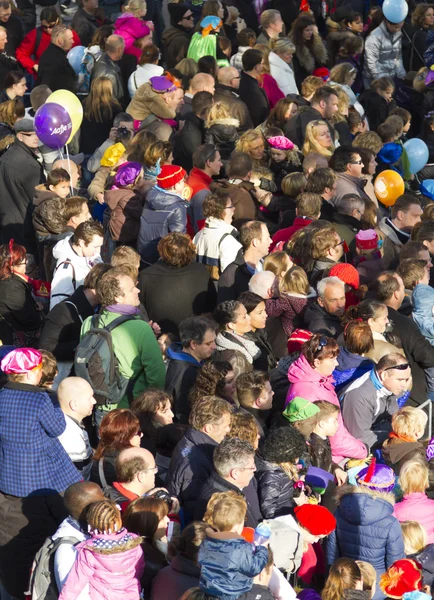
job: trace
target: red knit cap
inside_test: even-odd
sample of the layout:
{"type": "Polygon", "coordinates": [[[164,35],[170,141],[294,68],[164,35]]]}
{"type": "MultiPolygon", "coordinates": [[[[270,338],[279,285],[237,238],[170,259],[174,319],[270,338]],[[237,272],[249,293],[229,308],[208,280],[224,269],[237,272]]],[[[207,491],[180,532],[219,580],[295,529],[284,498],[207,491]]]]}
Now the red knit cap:
{"type": "Polygon", "coordinates": [[[159,174],[156,179],[158,186],[164,189],[168,189],[173,188],[176,184],[184,179],[187,174],[185,170],[181,167],[176,165],[163,165],[159,174]]]}
{"type": "Polygon", "coordinates": [[[319,67],[315,69],[314,70],[312,74],[312,75],[320,78],[324,80],[324,81],[328,81],[330,77],[330,70],[326,67],[319,67]]]}
{"type": "Polygon", "coordinates": [[[378,236],[374,229],[370,229],[368,230],[362,230],[357,233],[356,238],[356,247],[363,250],[373,250],[377,249],[378,245],[378,236]]]}
{"type": "Polygon", "coordinates": [[[388,597],[396,599],[401,599],[403,595],[408,592],[422,590],[422,565],[415,560],[409,559],[402,559],[394,562],[392,566],[381,576],[380,583],[380,588],[388,597]]]}
{"type": "Polygon", "coordinates": [[[309,340],[314,334],[306,330],[301,329],[297,329],[293,331],[293,332],[287,342],[288,352],[290,354],[294,352],[300,352],[303,344],[309,340]]]}
{"type": "Polygon", "coordinates": [[[326,508],[320,505],[304,504],[295,508],[294,511],[295,515],[300,526],[307,530],[314,536],[327,535],[336,529],[336,520],[332,513],[326,508]]]}
{"type": "Polygon", "coordinates": [[[341,281],[348,285],[357,290],[359,287],[360,281],[359,274],[357,270],[353,265],[345,263],[338,263],[330,269],[329,275],[338,277],[341,281]]]}

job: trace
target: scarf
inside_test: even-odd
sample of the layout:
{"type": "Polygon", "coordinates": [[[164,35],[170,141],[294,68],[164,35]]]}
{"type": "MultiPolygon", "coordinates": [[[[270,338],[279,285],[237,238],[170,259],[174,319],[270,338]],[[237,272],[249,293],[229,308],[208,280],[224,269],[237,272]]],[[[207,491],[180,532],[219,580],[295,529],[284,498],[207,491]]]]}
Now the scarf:
{"type": "Polygon", "coordinates": [[[140,309],[141,308],[128,305],[120,304],[115,304],[105,307],[105,309],[109,312],[114,313],[118,313],[124,315],[136,315],[140,314],[140,309]]]}
{"type": "Polygon", "coordinates": [[[221,332],[217,337],[217,345],[219,350],[236,350],[242,353],[250,364],[252,364],[254,359],[256,359],[260,356],[261,352],[257,345],[253,341],[249,340],[244,337],[232,332],[221,332]]]}

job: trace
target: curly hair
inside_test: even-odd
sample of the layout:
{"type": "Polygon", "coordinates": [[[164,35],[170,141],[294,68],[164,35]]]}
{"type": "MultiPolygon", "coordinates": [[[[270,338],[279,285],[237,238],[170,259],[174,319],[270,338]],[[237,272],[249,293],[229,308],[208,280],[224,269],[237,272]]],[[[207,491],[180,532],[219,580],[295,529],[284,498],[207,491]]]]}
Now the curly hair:
{"type": "Polygon", "coordinates": [[[298,430],[291,426],[284,426],[270,431],[264,443],[262,450],[263,458],[267,461],[278,465],[287,464],[295,465],[298,460],[305,454],[307,448],[305,438],[298,430]]]}
{"type": "Polygon", "coordinates": [[[417,4],[412,13],[411,14],[411,24],[422,29],[428,29],[430,28],[425,26],[425,16],[428,10],[432,8],[432,4],[417,4]]]}
{"type": "Polygon", "coordinates": [[[196,248],[191,239],[187,234],[176,232],[172,232],[160,239],[158,243],[157,249],[161,259],[172,266],[179,268],[183,268],[192,263],[196,260],[196,248]]]}
{"type": "Polygon", "coordinates": [[[255,418],[249,413],[236,412],[232,415],[231,420],[230,430],[226,437],[231,438],[237,438],[247,442],[255,448],[258,442],[259,430],[255,418]]]}
{"type": "Polygon", "coordinates": [[[189,419],[189,425],[200,432],[207,424],[215,424],[226,414],[232,414],[232,406],[227,401],[215,396],[208,396],[203,398],[192,407],[189,419]]]}
{"type": "Polygon", "coordinates": [[[207,196],[203,204],[203,216],[206,218],[212,217],[218,219],[224,219],[225,211],[228,201],[231,201],[231,197],[226,193],[212,193],[207,196]]]}
{"type": "Polygon", "coordinates": [[[199,371],[194,385],[189,392],[189,400],[192,407],[205,396],[219,396],[223,391],[226,375],[234,369],[228,361],[207,361],[199,371]]]}
{"type": "Polygon", "coordinates": [[[119,279],[126,275],[122,267],[117,267],[111,269],[101,277],[96,286],[96,292],[100,301],[102,308],[116,303],[116,299],[123,296],[123,292],[121,288],[119,279]]]}

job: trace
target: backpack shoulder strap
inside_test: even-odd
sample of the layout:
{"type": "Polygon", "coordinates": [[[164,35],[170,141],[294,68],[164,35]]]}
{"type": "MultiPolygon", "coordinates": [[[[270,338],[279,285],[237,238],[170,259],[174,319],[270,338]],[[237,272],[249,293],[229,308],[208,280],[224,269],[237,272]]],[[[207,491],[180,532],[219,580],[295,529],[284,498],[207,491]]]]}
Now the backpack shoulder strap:
{"type": "MultiPolygon", "coordinates": [[[[76,290],[76,283],[75,268],[71,260],[69,259],[65,259],[67,260],[63,261],[56,266],[55,271],[56,272],[63,265],[71,266],[72,270],[72,282],[74,289],[75,292],[76,290]]],[[[61,295],[63,294],[56,294],[53,296],[61,295]]]]}
{"type": "Polygon", "coordinates": [[[40,26],[36,28],[36,36],[34,49],[33,53],[36,59],[37,52],[39,48],[41,42],[42,36],[42,27],[40,26]]]}
{"type": "Polygon", "coordinates": [[[107,486],[107,482],[104,471],[104,457],[102,457],[98,462],[98,470],[99,476],[101,483],[102,488],[106,487],[107,486]]]}
{"type": "Polygon", "coordinates": [[[81,322],[82,323],[83,323],[83,319],[79,312],[77,307],[73,302],[69,300],[65,300],[64,303],[67,304],[68,304],[74,307],[77,314],[81,322]]]}
{"type": "Polygon", "coordinates": [[[227,232],[223,234],[220,239],[218,243],[218,247],[219,249],[224,239],[230,235],[232,234],[227,232]]]}
{"type": "Polygon", "coordinates": [[[126,322],[131,320],[135,320],[137,318],[133,315],[123,315],[115,319],[109,324],[104,327],[108,332],[111,332],[116,328],[122,324],[126,322]]]}

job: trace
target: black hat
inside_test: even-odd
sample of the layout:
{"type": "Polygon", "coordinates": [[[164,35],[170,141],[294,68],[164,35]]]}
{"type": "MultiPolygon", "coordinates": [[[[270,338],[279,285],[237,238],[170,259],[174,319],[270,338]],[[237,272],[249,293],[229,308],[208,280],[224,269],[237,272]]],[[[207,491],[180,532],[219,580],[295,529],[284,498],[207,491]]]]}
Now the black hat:
{"type": "Polygon", "coordinates": [[[178,24],[182,19],[186,12],[190,10],[190,7],[186,4],[181,4],[173,2],[168,2],[168,9],[170,16],[172,25],[178,24]]]}

